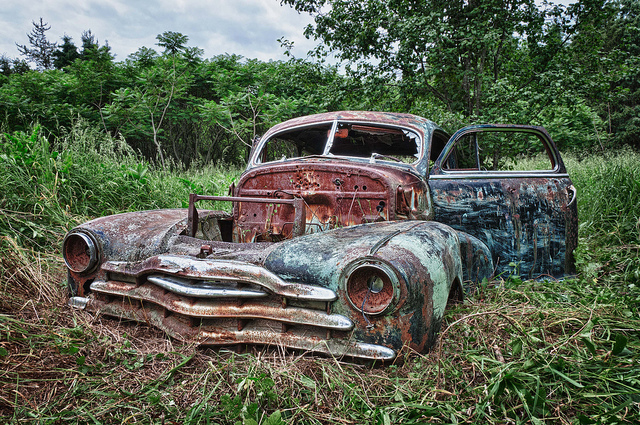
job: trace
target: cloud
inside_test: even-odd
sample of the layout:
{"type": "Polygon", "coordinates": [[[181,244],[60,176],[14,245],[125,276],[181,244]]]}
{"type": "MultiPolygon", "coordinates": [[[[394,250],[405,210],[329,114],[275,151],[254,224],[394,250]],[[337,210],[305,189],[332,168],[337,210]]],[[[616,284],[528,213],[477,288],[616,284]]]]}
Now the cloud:
{"type": "Polygon", "coordinates": [[[284,37],[295,43],[294,54],[299,57],[306,57],[306,53],[314,46],[314,42],[305,39],[303,35],[304,27],[312,20],[309,16],[299,14],[287,6],[281,6],[279,0],[220,0],[215,2],[200,0],[146,0],[134,2],[123,0],[86,0],[82,2],[67,0],[54,0],[27,2],[8,0],[0,17],[0,54],[4,53],[11,57],[19,56],[14,42],[26,45],[28,41],[26,35],[33,29],[32,22],[42,17],[52,28],[47,34],[49,40],[59,42],[63,35],[71,36],[76,44],[80,45],[81,33],[90,29],[101,45],[108,42],[117,60],[123,60],[130,54],[145,46],[158,50],[156,36],[166,31],[181,32],[189,37],[189,46],[203,48],[207,58],[226,53],[235,54],[264,61],[283,59],[283,51],[276,39],[284,37]]]}

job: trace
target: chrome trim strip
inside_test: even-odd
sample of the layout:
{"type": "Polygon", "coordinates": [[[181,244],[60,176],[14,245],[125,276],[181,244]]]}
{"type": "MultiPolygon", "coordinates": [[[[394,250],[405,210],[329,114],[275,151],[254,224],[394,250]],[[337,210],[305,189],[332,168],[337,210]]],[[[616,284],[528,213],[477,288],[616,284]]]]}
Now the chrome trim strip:
{"type": "MultiPolygon", "coordinates": [[[[199,318],[267,319],[291,324],[308,325],[334,330],[347,331],[353,329],[354,325],[352,321],[344,316],[336,314],[329,314],[322,310],[307,309],[299,307],[286,307],[263,304],[258,301],[253,303],[248,301],[240,305],[236,304],[221,303],[214,300],[195,300],[170,293],[166,294],[163,289],[148,283],[138,286],[127,283],[112,281],[93,281],[90,287],[92,291],[132,299],[146,301],[159,305],[173,312],[187,316],[199,318]]],[[[118,314],[124,313],[127,309],[123,307],[118,314]]]]}
{"type": "Polygon", "coordinates": [[[334,356],[346,356],[374,360],[393,360],[397,354],[394,350],[384,346],[354,341],[349,339],[339,338],[324,339],[311,336],[306,336],[289,332],[284,333],[270,332],[249,329],[243,330],[233,330],[209,328],[205,329],[187,326],[174,316],[165,317],[163,309],[159,306],[149,305],[143,309],[126,309],[115,303],[108,304],[92,299],[92,308],[105,314],[146,323],[162,330],[170,336],[180,341],[193,342],[203,345],[218,346],[244,344],[255,344],[279,346],[321,353],[334,356]]]}
{"type": "MultiPolygon", "coordinates": [[[[233,344],[243,343],[248,344],[282,345],[290,348],[311,351],[336,356],[347,356],[373,360],[391,360],[395,358],[396,354],[395,350],[389,348],[384,346],[354,341],[348,341],[341,339],[335,338],[327,340],[315,338],[306,338],[302,336],[293,334],[278,334],[266,335],[261,331],[243,331],[233,332],[233,344]]],[[[218,333],[214,331],[199,331],[200,345],[225,345],[231,342],[219,339],[225,336],[225,333],[218,333]]]]}
{"type": "Polygon", "coordinates": [[[215,286],[210,284],[206,281],[201,280],[196,282],[189,279],[184,279],[173,276],[150,275],[147,280],[171,292],[181,295],[199,298],[258,298],[267,296],[267,292],[247,289],[226,288],[222,286],[215,286]]]}
{"type": "Polygon", "coordinates": [[[487,179],[510,178],[569,178],[568,173],[563,173],[543,172],[539,173],[525,172],[500,172],[496,173],[488,172],[474,172],[476,171],[469,172],[461,171],[461,172],[431,175],[427,176],[430,180],[451,179],[487,179]]]}
{"type": "Polygon", "coordinates": [[[102,268],[105,271],[139,276],[144,273],[151,272],[167,273],[184,278],[190,278],[196,280],[218,280],[234,282],[245,282],[264,287],[271,292],[288,298],[326,302],[334,301],[338,298],[335,292],[328,288],[296,283],[288,283],[272,272],[263,267],[249,263],[240,261],[212,259],[200,259],[192,257],[173,255],[160,255],[156,257],[152,257],[141,263],[130,263],[114,261],[103,263],[102,268]],[[147,262],[153,265],[140,271],[132,272],[128,270],[136,270],[136,266],[144,266],[147,262]]]}
{"type": "Polygon", "coordinates": [[[569,190],[567,191],[572,193],[572,197],[571,201],[567,204],[567,207],[571,206],[575,201],[577,197],[577,190],[574,185],[571,185],[566,189],[569,190]]]}

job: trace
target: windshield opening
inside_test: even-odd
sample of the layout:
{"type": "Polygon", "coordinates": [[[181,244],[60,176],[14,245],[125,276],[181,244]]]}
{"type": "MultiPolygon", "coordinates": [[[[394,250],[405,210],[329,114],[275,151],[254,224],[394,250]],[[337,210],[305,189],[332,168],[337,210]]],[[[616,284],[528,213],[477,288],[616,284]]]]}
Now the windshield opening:
{"type": "Polygon", "coordinates": [[[326,145],[327,137],[330,132],[332,127],[331,123],[321,125],[299,128],[279,133],[270,138],[264,145],[258,157],[258,162],[269,162],[313,155],[322,155],[326,145]]]}
{"type": "Polygon", "coordinates": [[[333,123],[327,123],[288,130],[274,135],[264,143],[261,151],[256,158],[257,162],[262,163],[316,155],[329,155],[368,158],[399,162],[410,164],[416,162],[420,154],[420,140],[418,134],[411,130],[370,124],[362,124],[339,122],[333,134],[333,123]]]}

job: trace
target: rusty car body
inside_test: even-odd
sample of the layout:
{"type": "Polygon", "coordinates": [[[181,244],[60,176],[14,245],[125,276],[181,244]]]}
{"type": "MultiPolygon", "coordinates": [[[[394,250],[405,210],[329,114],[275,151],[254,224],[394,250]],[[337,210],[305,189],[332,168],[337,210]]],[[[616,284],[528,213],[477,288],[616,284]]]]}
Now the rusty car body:
{"type": "Polygon", "coordinates": [[[69,231],[62,246],[72,293],[69,304],[95,312],[147,323],[180,340],[215,346],[271,345],[354,358],[392,360],[404,346],[417,351],[427,351],[435,341],[447,302],[460,298],[480,280],[502,273],[517,273],[530,279],[545,276],[560,277],[573,272],[572,252],[577,240],[576,193],[556,147],[543,127],[491,125],[464,128],[450,137],[430,120],[407,114],[371,112],[336,112],[297,118],[275,126],[254,144],[247,167],[228,197],[191,194],[188,209],[143,211],[98,218],[69,231]],[[541,165],[515,170],[513,158],[534,156],[536,143],[541,165]],[[232,202],[232,214],[197,207],[211,200],[232,202]]]}

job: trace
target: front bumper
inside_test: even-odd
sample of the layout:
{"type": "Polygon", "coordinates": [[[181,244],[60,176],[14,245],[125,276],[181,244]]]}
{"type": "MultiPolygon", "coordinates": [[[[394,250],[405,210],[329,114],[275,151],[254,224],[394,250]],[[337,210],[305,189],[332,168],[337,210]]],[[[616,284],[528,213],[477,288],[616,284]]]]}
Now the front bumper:
{"type": "Polygon", "coordinates": [[[175,255],[159,255],[138,263],[108,262],[102,264],[100,278],[91,282],[89,296],[71,298],[70,304],[87,310],[125,319],[147,323],[162,330],[175,339],[202,345],[223,346],[243,344],[280,346],[330,355],[379,360],[392,360],[396,355],[395,350],[379,345],[354,341],[352,333],[355,324],[348,317],[331,313],[331,306],[338,296],[331,289],[310,285],[287,282],[263,267],[239,261],[189,258],[175,255]]]}

